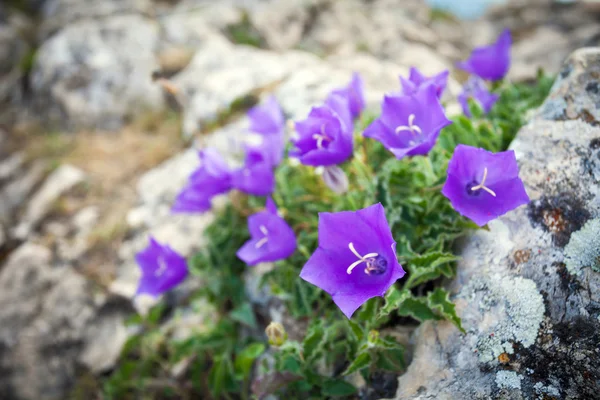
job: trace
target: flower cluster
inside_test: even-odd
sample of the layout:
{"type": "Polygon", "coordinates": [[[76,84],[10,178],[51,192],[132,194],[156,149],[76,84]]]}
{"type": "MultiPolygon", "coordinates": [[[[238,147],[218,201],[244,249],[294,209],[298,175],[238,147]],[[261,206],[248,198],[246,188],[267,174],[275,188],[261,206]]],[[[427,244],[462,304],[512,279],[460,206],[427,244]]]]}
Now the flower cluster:
{"type": "MultiPolygon", "coordinates": [[[[368,299],[382,295],[406,273],[396,258],[395,242],[382,205],[378,203],[359,210],[319,213],[318,230],[318,246],[299,273],[301,278],[328,293],[339,308],[349,318],[368,299]]],[[[275,170],[282,161],[286,144],[284,115],[275,98],[271,96],[262,104],[249,111],[250,131],[255,139],[246,145],[244,165],[232,170],[215,149],[204,149],[199,152],[201,166],[190,175],[187,184],[177,197],[173,206],[173,212],[204,212],[210,209],[212,198],[233,189],[255,196],[270,196],[275,190],[275,170]]],[[[429,77],[412,67],[408,78],[400,77],[402,91],[385,95],[381,104],[381,114],[363,132],[363,137],[377,140],[399,160],[409,157],[426,156],[435,146],[442,129],[452,123],[447,117],[441,101],[448,79],[448,70],[429,77]]],[[[448,164],[447,177],[441,193],[448,199],[455,210],[481,226],[530,200],[518,175],[518,168],[514,152],[508,151],[494,154],[483,149],[458,144],[448,164]]],[[[364,83],[358,74],[354,74],[351,81],[346,87],[332,91],[321,105],[313,107],[306,118],[295,123],[295,134],[290,140],[293,147],[288,154],[304,165],[324,168],[323,177],[328,186],[341,195],[347,190],[349,183],[341,164],[351,158],[354,152],[354,122],[365,108],[364,83]]],[[[265,209],[250,216],[247,221],[250,238],[237,252],[237,257],[250,266],[265,262],[272,262],[288,258],[295,252],[297,245],[295,232],[278,211],[272,197],[267,197],[265,209]]],[[[509,67],[510,33],[506,30],[494,45],[473,50],[471,58],[458,66],[473,74],[458,99],[469,116],[468,99],[475,98],[487,113],[499,97],[487,89],[482,79],[497,80],[503,78],[509,67]]],[[[187,273],[186,261],[167,246],[163,246],[151,239],[149,247],[136,256],[143,273],[139,291],[156,295],[168,290],[183,280],[187,273]]]]}
{"type": "Polygon", "coordinates": [[[506,76],[510,66],[510,50],[512,41],[510,31],[507,29],[501,33],[496,42],[488,46],[477,47],[473,50],[469,59],[456,65],[471,74],[472,74],[458,98],[465,114],[469,117],[472,117],[467,99],[472,99],[480,105],[485,113],[488,113],[498,99],[497,95],[490,92],[486,86],[484,80],[496,81],[501,80],[506,76]]]}

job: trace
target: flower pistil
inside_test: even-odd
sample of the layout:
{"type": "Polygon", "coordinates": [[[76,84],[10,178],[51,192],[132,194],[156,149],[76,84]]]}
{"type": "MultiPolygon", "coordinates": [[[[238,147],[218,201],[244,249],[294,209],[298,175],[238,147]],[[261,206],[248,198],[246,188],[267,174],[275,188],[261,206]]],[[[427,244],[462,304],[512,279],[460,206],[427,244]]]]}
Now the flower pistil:
{"type": "Polygon", "coordinates": [[[360,259],[350,265],[347,269],[347,274],[351,274],[353,269],[358,265],[364,262],[367,264],[367,268],[365,269],[365,273],[370,274],[371,269],[373,269],[376,265],[375,260],[379,257],[378,253],[367,253],[366,255],[362,256],[357,252],[352,242],[349,242],[348,246],[352,253],[360,259]]]}
{"type": "Polygon", "coordinates": [[[496,197],[496,193],[492,190],[484,185],[487,178],[488,171],[487,167],[485,167],[483,177],[481,182],[477,185],[470,188],[470,191],[473,192],[482,189],[490,194],[495,197],[496,197]]]}

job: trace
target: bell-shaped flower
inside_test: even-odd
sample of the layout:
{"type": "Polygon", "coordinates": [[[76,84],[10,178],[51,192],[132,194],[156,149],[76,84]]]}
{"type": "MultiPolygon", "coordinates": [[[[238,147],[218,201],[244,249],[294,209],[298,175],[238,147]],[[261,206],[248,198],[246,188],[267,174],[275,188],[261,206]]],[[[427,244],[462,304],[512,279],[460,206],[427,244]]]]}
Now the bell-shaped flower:
{"type": "Polygon", "coordinates": [[[226,162],[215,149],[209,148],[198,151],[199,156],[201,163],[200,167],[190,175],[187,184],[178,195],[172,208],[172,212],[180,212],[184,213],[193,212],[205,212],[211,208],[211,199],[215,196],[226,192],[230,190],[232,186],[232,173],[226,162]]]}
{"type": "Polygon", "coordinates": [[[258,213],[251,215],[248,219],[248,227],[251,237],[237,252],[237,256],[247,264],[252,266],[262,262],[272,262],[289,257],[296,250],[296,239],[293,231],[283,218],[278,215],[277,209],[275,204],[271,198],[267,198],[266,209],[258,213]]]}
{"type": "Polygon", "coordinates": [[[141,270],[142,274],[136,294],[147,294],[155,297],[173,288],[183,281],[186,277],[188,272],[187,263],[185,259],[167,245],[162,245],[150,236],[149,245],[145,249],[135,255],[135,259],[141,270]]]}
{"type": "Polygon", "coordinates": [[[471,117],[468,99],[474,99],[481,107],[486,114],[489,112],[500,96],[490,92],[487,88],[484,81],[482,79],[472,75],[462,89],[464,90],[458,95],[458,100],[461,105],[466,116],[471,117]]]}
{"type": "Polygon", "coordinates": [[[518,167],[514,151],[499,152],[494,154],[486,150],[464,145],[458,145],[448,165],[447,179],[442,190],[442,194],[449,199],[454,209],[464,216],[472,220],[479,226],[483,226],[492,220],[530,201],[525,189],[524,185],[518,175],[518,167]]]}
{"type": "Polygon", "coordinates": [[[406,156],[423,155],[427,154],[435,144],[441,130],[452,122],[446,118],[444,110],[437,97],[436,88],[431,84],[411,95],[385,95],[382,105],[382,111],[380,117],[367,127],[363,134],[380,142],[399,159],[406,156]]]}
{"type": "Polygon", "coordinates": [[[292,140],[296,148],[289,152],[291,157],[297,157],[302,164],[313,166],[325,166],[338,164],[346,160],[352,155],[353,147],[353,125],[347,98],[331,93],[324,105],[312,108],[308,117],[304,120],[296,122],[295,126],[298,136],[292,140]]]}
{"type": "Polygon", "coordinates": [[[479,47],[474,49],[471,54],[469,59],[456,65],[461,69],[487,80],[495,81],[503,79],[509,70],[511,57],[510,53],[512,41],[510,31],[506,28],[500,35],[495,43],[488,46],[479,47]]]}
{"type": "Polygon", "coordinates": [[[318,239],[319,245],[300,273],[301,278],[319,287],[331,295],[334,302],[348,318],[364,303],[369,299],[378,296],[383,296],[393,283],[404,276],[405,272],[397,260],[394,241],[382,205],[379,203],[357,211],[346,211],[334,213],[319,213],[318,239]]]}
{"type": "Polygon", "coordinates": [[[366,104],[364,90],[364,83],[362,79],[359,74],[355,72],[352,77],[351,82],[344,88],[335,90],[331,93],[339,95],[346,98],[348,102],[348,104],[352,118],[358,118],[364,109],[366,104]]]}
{"type": "Polygon", "coordinates": [[[271,194],[275,188],[275,177],[273,167],[268,160],[268,156],[263,153],[258,151],[247,153],[244,165],[240,168],[236,169],[232,174],[232,187],[247,194],[258,196],[265,196],[271,194]]]}
{"type": "Polygon", "coordinates": [[[247,114],[250,121],[250,131],[265,135],[283,135],[285,127],[285,119],[281,107],[274,96],[270,96],[264,103],[254,107],[247,114]]]}
{"type": "Polygon", "coordinates": [[[400,80],[402,87],[402,94],[406,95],[410,95],[415,93],[426,86],[433,85],[435,88],[437,97],[441,98],[446,87],[449,74],[448,69],[436,75],[429,77],[422,74],[419,70],[411,66],[408,79],[401,76],[400,80]]]}

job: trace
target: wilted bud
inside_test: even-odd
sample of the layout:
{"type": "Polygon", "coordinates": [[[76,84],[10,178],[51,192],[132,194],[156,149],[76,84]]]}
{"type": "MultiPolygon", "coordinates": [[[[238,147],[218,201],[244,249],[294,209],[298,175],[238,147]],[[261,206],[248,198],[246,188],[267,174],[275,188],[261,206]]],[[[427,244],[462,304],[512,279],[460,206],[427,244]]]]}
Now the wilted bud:
{"type": "Polygon", "coordinates": [[[347,177],[345,173],[341,168],[336,165],[325,167],[323,174],[323,178],[327,186],[337,194],[342,194],[347,191],[349,186],[349,182],[347,177]]]}
{"type": "Polygon", "coordinates": [[[274,346],[281,346],[287,339],[287,334],[282,324],[278,322],[271,322],[265,330],[269,343],[274,346]]]}

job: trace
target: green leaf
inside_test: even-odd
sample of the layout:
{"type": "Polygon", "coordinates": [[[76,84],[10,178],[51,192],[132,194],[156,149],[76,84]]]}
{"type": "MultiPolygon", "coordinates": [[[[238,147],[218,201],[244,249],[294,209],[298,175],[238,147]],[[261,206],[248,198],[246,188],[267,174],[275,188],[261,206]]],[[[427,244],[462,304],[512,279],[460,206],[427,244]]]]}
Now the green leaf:
{"type": "Polygon", "coordinates": [[[442,318],[433,312],[427,303],[427,299],[421,298],[408,298],[403,302],[398,310],[399,315],[404,316],[408,316],[412,317],[421,322],[428,320],[438,320],[442,318]]]}
{"type": "Polygon", "coordinates": [[[250,374],[254,360],[258,358],[265,350],[265,345],[262,343],[251,343],[242,350],[236,355],[235,362],[234,364],[236,373],[240,375],[245,378],[250,374]]]}
{"type": "Polygon", "coordinates": [[[418,255],[410,258],[407,267],[410,273],[408,279],[403,286],[407,289],[409,289],[428,281],[436,279],[443,275],[449,278],[453,276],[454,272],[450,264],[460,259],[460,258],[452,254],[436,251],[418,255]]]}
{"type": "Polygon", "coordinates": [[[232,320],[236,321],[245,325],[251,328],[256,328],[257,325],[254,312],[251,305],[249,303],[245,303],[235,309],[229,314],[232,320]]]}
{"type": "Polygon", "coordinates": [[[427,300],[430,308],[438,311],[447,319],[457,326],[461,332],[466,333],[462,326],[461,320],[456,313],[455,306],[449,299],[449,295],[444,289],[440,288],[436,288],[433,292],[429,293],[427,300]]]}
{"type": "Polygon", "coordinates": [[[325,382],[322,389],[322,395],[327,396],[331,396],[335,397],[340,396],[348,396],[353,394],[357,392],[356,387],[349,383],[343,380],[339,379],[333,379],[325,382]]]}
{"type": "Polygon", "coordinates": [[[359,353],[355,359],[351,363],[343,374],[343,375],[347,375],[365,368],[369,366],[372,360],[371,356],[368,351],[364,351],[359,353]]]}
{"type": "Polygon", "coordinates": [[[318,356],[319,352],[322,348],[325,337],[325,331],[321,320],[317,320],[308,328],[307,333],[302,344],[303,348],[303,353],[305,358],[308,362],[314,357],[318,356]]]}
{"type": "Polygon", "coordinates": [[[399,290],[393,285],[388,291],[385,296],[385,305],[379,310],[378,319],[381,319],[387,316],[393,311],[399,308],[402,303],[408,298],[412,296],[409,290],[405,289],[399,290]]]}
{"type": "Polygon", "coordinates": [[[378,352],[377,365],[379,368],[390,371],[397,372],[401,371],[405,369],[404,352],[400,347],[396,349],[389,349],[378,352]]]}
{"type": "Polygon", "coordinates": [[[210,370],[208,379],[211,390],[216,397],[223,393],[235,389],[234,373],[231,360],[228,354],[217,357],[213,360],[213,364],[210,370]]]}

